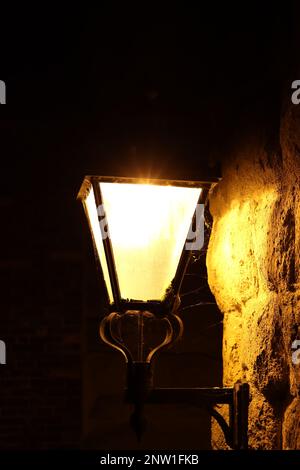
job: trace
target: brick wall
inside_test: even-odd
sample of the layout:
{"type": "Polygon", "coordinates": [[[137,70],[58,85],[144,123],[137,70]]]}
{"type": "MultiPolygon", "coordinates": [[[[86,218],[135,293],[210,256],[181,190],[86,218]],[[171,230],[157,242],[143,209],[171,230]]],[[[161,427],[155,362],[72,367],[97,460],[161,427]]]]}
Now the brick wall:
{"type": "Polygon", "coordinates": [[[1,295],[0,339],[5,340],[7,351],[7,364],[0,366],[0,449],[29,448],[39,449],[44,448],[76,447],[79,445],[81,428],[81,371],[80,348],[82,261],[81,255],[72,230],[76,230],[77,204],[55,187],[52,193],[46,192],[44,199],[39,192],[39,185],[35,188],[30,182],[26,192],[21,191],[15,184],[14,191],[10,191],[9,196],[3,196],[0,201],[2,225],[2,254],[0,263],[1,295]]]}

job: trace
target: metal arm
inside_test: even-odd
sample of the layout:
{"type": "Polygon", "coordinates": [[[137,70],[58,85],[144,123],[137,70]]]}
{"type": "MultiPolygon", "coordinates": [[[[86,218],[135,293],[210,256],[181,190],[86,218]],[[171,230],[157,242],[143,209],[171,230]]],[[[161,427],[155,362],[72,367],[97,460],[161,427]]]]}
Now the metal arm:
{"type": "Polygon", "coordinates": [[[236,381],[233,388],[152,388],[152,374],[150,364],[147,364],[147,367],[143,367],[143,363],[136,363],[131,366],[131,371],[128,376],[128,389],[126,390],[125,397],[126,402],[135,404],[136,409],[132,416],[131,423],[139,439],[141,436],[142,428],[145,428],[140,424],[146,420],[142,417],[142,408],[145,403],[156,404],[177,404],[182,403],[205,408],[216,420],[220,426],[224,434],[225,440],[228,446],[236,450],[246,450],[248,447],[248,416],[249,394],[249,384],[236,381]],[[218,404],[229,404],[229,423],[213,407],[218,404]]]}

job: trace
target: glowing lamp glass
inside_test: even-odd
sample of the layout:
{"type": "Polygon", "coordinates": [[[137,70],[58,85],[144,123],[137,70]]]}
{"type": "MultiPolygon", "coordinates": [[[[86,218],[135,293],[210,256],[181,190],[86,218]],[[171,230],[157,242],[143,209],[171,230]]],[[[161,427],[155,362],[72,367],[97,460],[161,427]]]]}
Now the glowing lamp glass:
{"type": "Polygon", "coordinates": [[[97,190],[101,196],[102,208],[97,207],[93,186],[83,202],[85,206],[91,229],[95,246],[100,262],[110,301],[113,302],[113,291],[109,274],[108,262],[103,245],[105,236],[109,236],[119,285],[120,293],[122,299],[145,301],[152,300],[162,300],[175,275],[201,192],[201,188],[162,184],[126,183],[97,181],[97,190]]]}

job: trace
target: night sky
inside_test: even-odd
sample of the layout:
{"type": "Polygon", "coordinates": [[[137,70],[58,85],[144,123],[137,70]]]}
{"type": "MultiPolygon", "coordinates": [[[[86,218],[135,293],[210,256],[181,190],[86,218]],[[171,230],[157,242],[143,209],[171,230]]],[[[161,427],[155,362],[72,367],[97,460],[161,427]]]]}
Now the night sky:
{"type": "Polygon", "coordinates": [[[231,141],[240,132],[241,120],[245,115],[266,113],[266,108],[272,107],[271,115],[278,114],[282,85],[289,77],[293,52],[294,29],[292,9],[289,2],[243,2],[243,5],[219,5],[160,8],[150,5],[137,8],[97,8],[41,6],[28,10],[27,5],[7,13],[6,25],[1,33],[1,78],[7,82],[7,107],[2,111],[4,131],[20,132],[33,148],[17,161],[15,157],[6,162],[10,171],[27,170],[29,160],[37,171],[55,168],[59,171],[90,171],[126,174],[135,172],[165,175],[171,173],[190,176],[201,171],[216,173],[218,164],[229,150],[231,141]],[[80,145],[81,152],[73,162],[80,145]],[[55,146],[56,152],[49,148],[55,146]]]}

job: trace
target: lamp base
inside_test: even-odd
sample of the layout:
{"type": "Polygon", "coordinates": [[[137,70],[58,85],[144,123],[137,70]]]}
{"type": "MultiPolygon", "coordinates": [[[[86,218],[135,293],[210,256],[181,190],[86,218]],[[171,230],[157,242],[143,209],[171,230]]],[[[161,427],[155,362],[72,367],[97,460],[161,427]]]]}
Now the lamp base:
{"type": "Polygon", "coordinates": [[[132,362],[127,364],[127,380],[126,401],[134,404],[134,410],[130,418],[130,423],[137,437],[138,441],[140,441],[147,425],[147,421],[143,413],[144,405],[148,400],[153,390],[153,380],[152,365],[147,362],[132,362]]]}

